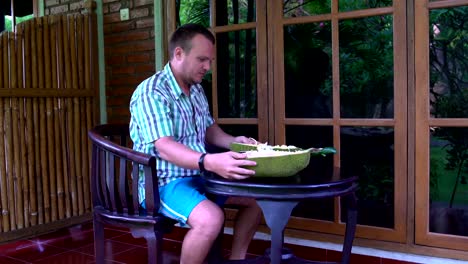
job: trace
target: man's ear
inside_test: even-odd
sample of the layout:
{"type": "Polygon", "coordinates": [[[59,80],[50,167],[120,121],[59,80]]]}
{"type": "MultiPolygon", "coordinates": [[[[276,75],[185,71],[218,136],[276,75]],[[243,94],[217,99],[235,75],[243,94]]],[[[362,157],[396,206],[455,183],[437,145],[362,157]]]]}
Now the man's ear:
{"type": "Polygon", "coordinates": [[[176,47],[174,50],[174,58],[178,59],[178,60],[182,58],[184,54],[184,50],[180,47],[176,47]]]}

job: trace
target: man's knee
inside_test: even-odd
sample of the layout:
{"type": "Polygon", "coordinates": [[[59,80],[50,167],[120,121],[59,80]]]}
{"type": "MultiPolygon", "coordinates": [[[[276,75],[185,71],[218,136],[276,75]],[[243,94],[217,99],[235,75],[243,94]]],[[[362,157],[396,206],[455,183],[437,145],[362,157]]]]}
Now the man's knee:
{"type": "Polygon", "coordinates": [[[204,230],[204,232],[216,233],[220,230],[224,223],[224,211],[219,207],[215,204],[209,201],[205,200],[195,207],[189,217],[188,223],[192,228],[197,229],[204,230]]]}

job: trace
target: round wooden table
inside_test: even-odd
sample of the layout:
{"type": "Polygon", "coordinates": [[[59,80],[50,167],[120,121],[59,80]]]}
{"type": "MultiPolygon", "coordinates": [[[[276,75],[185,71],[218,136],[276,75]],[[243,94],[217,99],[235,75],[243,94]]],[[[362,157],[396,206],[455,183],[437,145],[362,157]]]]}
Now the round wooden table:
{"type": "Polygon", "coordinates": [[[287,249],[283,248],[284,236],[284,229],[291,215],[292,211],[301,200],[310,199],[320,199],[336,197],[342,197],[347,204],[347,217],[346,228],[343,246],[341,263],[349,263],[350,256],[356,228],[357,214],[355,191],[357,187],[357,177],[342,177],[337,167],[330,176],[319,177],[315,177],[307,182],[303,181],[304,177],[253,177],[246,180],[228,180],[211,173],[205,173],[201,176],[204,180],[206,191],[209,193],[224,196],[235,196],[255,198],[262,210],[266,222],[271,231],[271,248],[261,257],[257,260],[254,259],[242,261],[228,261],[224,263],[265,263],[265,258],[270,260],[271,264],[290,263],[321,263],[297,258],[287,249]]]}

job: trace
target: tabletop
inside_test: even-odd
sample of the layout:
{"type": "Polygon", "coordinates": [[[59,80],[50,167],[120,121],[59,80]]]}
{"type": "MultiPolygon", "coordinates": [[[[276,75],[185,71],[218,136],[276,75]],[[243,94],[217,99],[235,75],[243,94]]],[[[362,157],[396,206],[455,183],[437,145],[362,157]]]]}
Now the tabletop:
{"type": "Polygon", "coordinates": [[[353,176],[341,176],[339,168],[335,168],[332,173],[327,175],[308,177],[299,175],[288,177],[253,177],[243,180],[231,180],[220,177],[215,174],[208,172],[202,175],[205,181],[205,187],[208,192],[220,195],[252,197],[259,199],[270,199],[293,200],[298,199],[334,197],[343,195],[355,190],[357,186],[357,177],[353,176]]]}

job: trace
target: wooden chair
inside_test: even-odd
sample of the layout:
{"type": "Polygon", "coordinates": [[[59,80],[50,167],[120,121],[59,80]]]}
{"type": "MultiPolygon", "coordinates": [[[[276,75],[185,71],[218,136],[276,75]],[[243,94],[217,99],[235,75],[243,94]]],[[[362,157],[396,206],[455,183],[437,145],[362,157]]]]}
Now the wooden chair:
{"type": "Polygon", "coordinates": [[[105,252],[104,243],[104,224],[129,228],[134,237],[144,237],[148,245],[148,263],[162,263],[162,240],[164,232],[169,232],[175,222],[170,219],[158,214],[160,203],[156,170],[156,157],[134,151],[128,147],[129,137],[129,129],[128,124],[104,124],[95,127],[89,131],[88,135],[92,142],[91,186],[92,190],[95,254],[97,263],[104,263],[105,252]],[[138,182],[139,166],[144,170],[145,184],[146,213],[141,210],[138,197],[138,182]]]}

